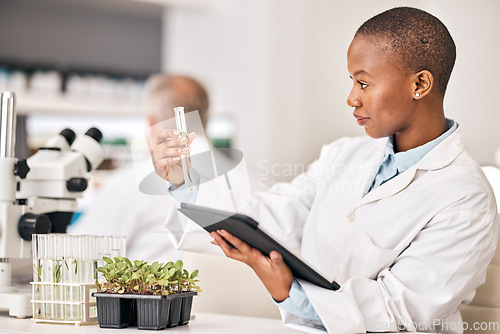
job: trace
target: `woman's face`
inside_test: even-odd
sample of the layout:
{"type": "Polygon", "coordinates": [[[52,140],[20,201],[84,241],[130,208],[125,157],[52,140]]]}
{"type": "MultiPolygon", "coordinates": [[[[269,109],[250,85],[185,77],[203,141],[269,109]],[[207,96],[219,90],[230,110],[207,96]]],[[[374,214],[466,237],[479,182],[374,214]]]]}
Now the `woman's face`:
{"type": "Polygon", "coordinates": [[[347,100],[348,105],[355,108],[353,114],[359,125],[364,127],[367,134],[373,138],[387,137],[397,133],[401,134],[408,130],[414,118],[412,114],[412,105],[414,86],[410,73],[402,70],[394,53],[380,40],[369,41],[364,38],[356,36],[351,43],[347,55],[348,70],[353,82],[353,86],[347,100]]]}

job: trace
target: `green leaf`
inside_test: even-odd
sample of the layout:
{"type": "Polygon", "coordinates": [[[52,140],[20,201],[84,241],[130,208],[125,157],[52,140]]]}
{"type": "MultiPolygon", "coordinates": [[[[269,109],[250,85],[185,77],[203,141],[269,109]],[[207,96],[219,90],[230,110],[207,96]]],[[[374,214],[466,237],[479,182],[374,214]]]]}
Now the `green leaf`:
{"type": "Polygon", "coordinates": [[[199,270],[196,270],[192,272],[190,276],[191,279],[193,279],[197,277],[199,273],[199,270]]]}
{"type": "Polygon", "coordinates": [[[133,265],[131,261],[126,257],[123,257],[123,261],[130,267],[133,267],[133,265]]]}
{"type": "Polygon", "coordinates": [[[62,264],[56,264],[55,267],[53,278],[55,283],[60,283],[61,279],[61,270],[62,264]]]}
{"type": "Polygon", "coordinates": [[[146,263],[147,265],[147,262],[140,260],[135,260],[134,262],[134,266],[138,268],[140,268],[144,266],[146,263]]]}
{"type": "Polygon", "coordinates": [[[183,267],[183,263],[182,260],[178,260],[178,262],[177,260],[174,266],[176,269],[176,271],[181,271],[183,267]]]}
{"type": "Polygon", "coordinates": [[[155,261],[152,265],[151,263],[151,272],[153,273],[157,273],[158,269],[160,265],[158,262],[159,261],[155,261]]]}
{"type": "Polygon", "coordinates": [[[39,278],[41,282],[42,280],[42,266],[41,264],[39,268],[38,269],[34,263],[34,271],[37,275],[39,278]]]}
{"type": "Polygon", "coordinates": [[[103,259],[107,264],[111,264],[114,262],[108,257],[103,257],[103,259]]]}

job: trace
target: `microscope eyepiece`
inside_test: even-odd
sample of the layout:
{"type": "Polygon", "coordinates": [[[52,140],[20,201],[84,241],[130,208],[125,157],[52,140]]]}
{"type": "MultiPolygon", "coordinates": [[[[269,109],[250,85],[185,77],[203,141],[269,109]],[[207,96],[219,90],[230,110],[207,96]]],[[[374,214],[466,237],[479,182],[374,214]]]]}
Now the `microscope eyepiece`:
{"type": "Polygon", "coordinates": [[[101,141],[103,136],[100,130],[94,127],[88,129],[86,133],[84,134],[92,138],[98,142],[99,144],[101,141]]]}
{"type": "Polygon", "coordinates": [[[101,131],[94,127],[88,129],[84,136],[78,136],[75,141],[71,147],[73,151],[79,152],[83,155],[86,160],[87,166],[87,171],[89,172],[98,167],[104,159],[104,155],[102,150],[100,146],[100,142],[103,137],[101,131]]]}
{"type": "Polygon", "coordinates": [[[71,146],[73,143],[76,137],[76,135],[74,131],[68,128],[66,128],[60,132],[60,135],[64,137],[66,140],[69,146],[71,146]]]}

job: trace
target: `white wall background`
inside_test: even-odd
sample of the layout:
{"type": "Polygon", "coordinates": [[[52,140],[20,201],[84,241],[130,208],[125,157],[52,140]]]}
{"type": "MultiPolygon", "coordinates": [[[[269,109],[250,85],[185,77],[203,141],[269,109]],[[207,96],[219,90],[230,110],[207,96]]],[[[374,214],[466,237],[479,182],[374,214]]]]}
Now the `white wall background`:
{"type": "Polygon", "coordinates": [[[494,152],[500,148],[500,106],[496,103],[496,99],[499,95],[494,81],[500,76],[500,1],[494,0],[464,1],[454,1],[450,0],[440,1],[426,0],[426,7],[446,24],[457,45],[457,59],[445,100],[445,111],[462,125],[462,129],[468,150],[475,159],[482,164],[494,164],[494,152]]]}
{"type": "Polygon", "coordinates": [[[380,1],[359,0],[355,2],[323,0],[221,0],[209,10],[169,9],[165,14],[165,37],[163,66],[167,71],[187,73],[200,78],[209,88],[212,99],[212,112],[233,112],[239,124],[237,146],[243,150],[251,170],[260,175],[261,184],[291,179],[290,170],[312,162],[317,156],[322,145],[343,136],[363,135],[363,130],[357,126],[346,101],[351,84],[346,67],[346,51],[356,29],[366,20],[382,11],[398,5],[414,6],[426,10],[440,18],[449,29],[457,45],[457,61],[445,101],[445,112],[461,124],[467,146],[472,156],[482,164],[493,164],[495,151],[500,145],[500,136],[497,128],[500,118],[495,101],[497,94],[496,78],[500,77],[499,55],[500,51],[500,2],[495,0],[463,1],[444,0],[380,1]],[[262,167],[270,167],[275,163],[274,174],[263,176],[266,172],[262,167]]]}

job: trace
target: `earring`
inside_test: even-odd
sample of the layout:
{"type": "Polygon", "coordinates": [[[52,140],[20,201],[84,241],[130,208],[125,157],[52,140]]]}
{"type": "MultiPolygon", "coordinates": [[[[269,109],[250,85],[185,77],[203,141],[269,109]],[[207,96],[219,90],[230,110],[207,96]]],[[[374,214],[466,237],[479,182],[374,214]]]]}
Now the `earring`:
{"type": "Polygon", "coordinates": [[[417,92],[416,91],[415,95],[417,98],[421,95],[417,92]]]}

